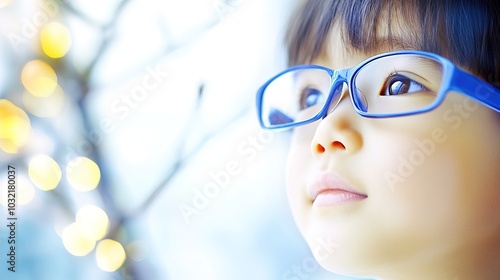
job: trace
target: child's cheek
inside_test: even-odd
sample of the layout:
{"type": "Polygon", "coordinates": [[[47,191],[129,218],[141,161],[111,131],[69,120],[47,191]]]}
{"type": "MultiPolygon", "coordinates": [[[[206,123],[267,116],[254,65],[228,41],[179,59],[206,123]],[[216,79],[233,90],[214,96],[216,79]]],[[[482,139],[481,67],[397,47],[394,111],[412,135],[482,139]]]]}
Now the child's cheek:
{"type": "Polygon", "coordinates": [[[460,247],[459,240],[472,239],[477,233],[477,228],[483,228],[483,232],[499,230],[500,224],[500,211],[494,204],[500,197],[498,184],[500,165],[500,149],[498,142],[500,135],[498,124],[489,116],[486,108],[471,112],[453,115],[454,121],[450,122],[451,108],[462,108],[455,106],[458,102],[452,102],[450,106],[446,106],[420,119],[426,122],[412,122],[407,119],[406,128],[401,127],[396,121],[392,121],[392,128],[400,127],[402,133],[398,133],[398,129],[381,129],[371,131],[371,137],[366,137],[364,141],[369,160],[373,165],[365,175],[368,181],[379,182],[369,188],[373,192],[370,198],[376,200],[381,224],[384,220],[393,225],[393,231],[401,230],[400,235],[413,232],[420,235],[422,244],[438,244],[442,248],[460,247]],[[451,237],[445,240],[440,240],[444,236],[451,237]]]}
{"type": "Polygon", "coordinates": [[[303,232],[310,218],[310,200],[308,202],[305,184],[306,178],[310,169],[314,164],[311,151],[311,142],[317,125],[313,124],[300,127],[294,129],[287,160],[286,169],[286,185],[289,203],[296,223],[301,231],[303,232]]]}

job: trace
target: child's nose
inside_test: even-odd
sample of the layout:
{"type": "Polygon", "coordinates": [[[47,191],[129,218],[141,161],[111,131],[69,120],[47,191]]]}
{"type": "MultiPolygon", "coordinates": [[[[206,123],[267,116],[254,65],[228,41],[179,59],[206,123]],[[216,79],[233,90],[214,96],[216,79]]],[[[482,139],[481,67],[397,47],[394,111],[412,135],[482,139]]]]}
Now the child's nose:
{"type": "Polygon", "coordinates": [[[353,125],[354,123],[359,117],[352,107],[349,98],[344,98],[333,111],[325,118],[321,121],[316,129],[313,139],[311,143],[311,148],[313,155],[318,156],[323,154],[340,152],[343,153],[354,153],[362,147],[362,134],[353,125]]]}

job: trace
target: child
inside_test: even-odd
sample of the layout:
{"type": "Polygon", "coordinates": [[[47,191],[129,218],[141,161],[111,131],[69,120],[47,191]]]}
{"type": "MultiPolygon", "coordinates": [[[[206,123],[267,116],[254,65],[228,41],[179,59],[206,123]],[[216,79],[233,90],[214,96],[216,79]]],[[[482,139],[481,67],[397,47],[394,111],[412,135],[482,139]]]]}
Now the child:
{"type": "Polygon", "coordinates": [[[422,0],[418,1],[364,0],[305,1],[300,6],[289,27],[286,39],[290,66],[296,65],[272,78],[259,89],[257,106],[261,125],[266,128],[294,128],[287,166],[286,182],[290,205],[298,227],[320,265],[333,272],[359,278],[419,280],[500,279],[500,89],[500,2],[493,0],[422,0]]]}

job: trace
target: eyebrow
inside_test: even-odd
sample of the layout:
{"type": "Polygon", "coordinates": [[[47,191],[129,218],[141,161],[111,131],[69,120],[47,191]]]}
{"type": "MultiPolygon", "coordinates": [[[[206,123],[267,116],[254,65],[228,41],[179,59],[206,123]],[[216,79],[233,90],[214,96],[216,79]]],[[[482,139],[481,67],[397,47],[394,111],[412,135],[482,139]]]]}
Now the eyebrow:
{"type": "Polygon", "coordinates": [[[430,69],[435,70],[442,72],[443,67],[442,63],[433,59],[427,58],[417,58],[417,59],[421,64],[426,66],[430,69]]]}
{"type": "Polygon", "coordinates": [[[384,37],[377,36],[375,39],[377,43],[376,42],[376,47],[380,47],[389,46],[390,49],[395,50],[417,50],[421,47],[416,42],[408,39],[404,37],[398,36],[393,34],[392,36],[382,36],[384,37]]]}

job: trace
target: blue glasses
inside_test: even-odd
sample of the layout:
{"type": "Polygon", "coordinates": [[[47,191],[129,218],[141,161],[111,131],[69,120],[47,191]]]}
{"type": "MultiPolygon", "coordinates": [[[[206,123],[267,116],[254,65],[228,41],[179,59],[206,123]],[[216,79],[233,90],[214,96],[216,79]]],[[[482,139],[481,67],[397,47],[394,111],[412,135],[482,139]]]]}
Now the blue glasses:
{"type": "Polygon", "coordinates": [[[273,129],[293,127],[313,122],[326,117],[329,112],[333,111],[342,98],[347,87],[355,111],[362,116],[372,118],[381,118],[407,116],[431,111],[441,104],[449,91],[459,92],[484,105],[500,112],[500,90],[476,77],[461,70],[448,60],[436,54],[418,51],[398,51],[375,56],[352,68],[338,70],[334,70],[318,65],[300,65],[289,68],[270,79],[257,92],[257,110],[260,123],[263,128],[273,129]]]}

